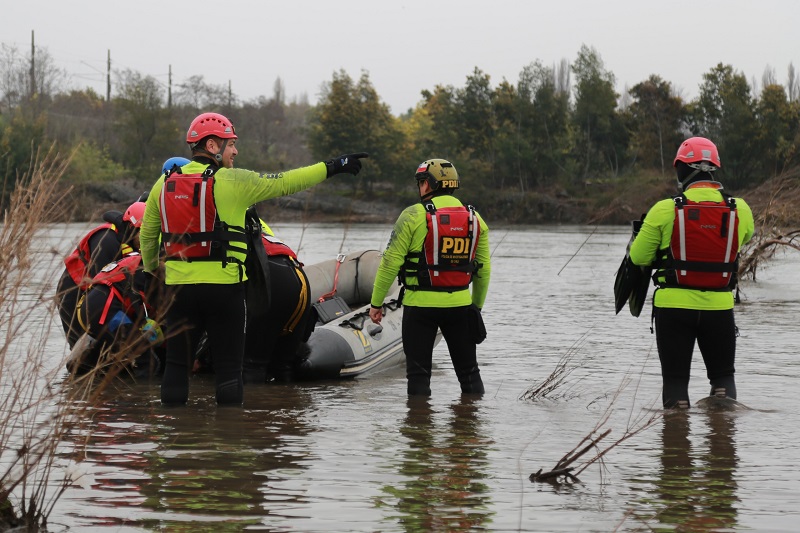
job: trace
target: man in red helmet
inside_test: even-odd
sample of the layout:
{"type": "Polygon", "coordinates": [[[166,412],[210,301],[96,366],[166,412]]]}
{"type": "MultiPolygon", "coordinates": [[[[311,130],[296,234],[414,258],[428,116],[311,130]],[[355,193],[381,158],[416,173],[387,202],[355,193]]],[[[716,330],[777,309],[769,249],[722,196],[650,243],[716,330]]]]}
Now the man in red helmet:
{"type": "Polygon", "coordinates": [[[674,160],[679,196],[659,201],[648,212],[630,250],[630,258],[635,265],[652,265],[656,270],[653,278],[656,285],[653,314],[663,382],[662,399],[664,408],[689,408],[688,388],[692,355],[696,342],[704,359],[712,396],[737,399],[734,369],[737,330],[734,319],[734,297],[732,291],[736,284],[739,250],[754,234],[754,222],[751,210],[744,200],[729,196],[715,177],[722,164],[715,144],[704,137],[692,137],[682,143],[674,160]]]}
{"type": "Polygon", "coordinates": [[[104,223],[89,231],[79,242],[71,254],[64,259],[65,269],[58,283],[56,291],[56,299],[62,325],[69,345],[72,349],[83,332],[76,319],[76,311],[79,299],[89,287],[92,278],[106,265],[139,248],[138,231],[141,225],[145,206],[144,202],[133,202],[124,213],[117,211],[107,211],[103,216],[104,223]]]}
{"type": "Polygon", "coordinates": [[[260,236],[260,229],[247,224],[245,215],[249,206],[266,199],[293,194],[311,187],[336,174],[345,173],[356,175],[361,169],[361,158],[367,157],[366,153],[348,154],[306,167],[275,174],[263,174],[234,167],[238,138],[231,122],[218,113],[204,113],[193,119],[185,138],[192,152],[192,161],[181,167],[175,167],[160,177],[149,193],[141,235],[142,257],[145,270],[152,273],[159,267],[159,246],[164,250],[164,281],[172,295],[166,304],[167,355],[161,390],[162,403],[166,405],[184,405],[188,398],[188,379],[194,353],[202,333],[206,332],[216,383],[216,400],[219,405],[241,405],[243,400],[242,364],[245,338],[246,309],[244,264],[251,235],[260,236]]]}

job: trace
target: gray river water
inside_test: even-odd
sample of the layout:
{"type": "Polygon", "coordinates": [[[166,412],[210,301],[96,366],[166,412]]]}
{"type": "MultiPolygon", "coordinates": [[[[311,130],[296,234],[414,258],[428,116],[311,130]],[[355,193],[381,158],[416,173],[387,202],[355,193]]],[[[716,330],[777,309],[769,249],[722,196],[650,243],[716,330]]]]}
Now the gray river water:
{"type": "MultiPolygon", "coordinates": [[[[192,381],[189,406],[177,410],[160,407],[158,384],[123,384],[95,414],[90,431],[64,444],[64,456],[88,438],[88,451],[79,466],[85,476],[62,496],[50,517],[51,530],[94,531],[538,531],[797,531],[800,527],[797,443],[800,439],[800,333],[800,254],[787,251],[765,265],[757,283],[742,283],[743,303],[737,307],[738,340],[737,379],[740,400],[749,410],[717,411],[694,407],[687,413],[669,415],[621,443],[580,474],[580,483],[557,485],[529,482],[530,473],[550,469],[604,419],[610,445],[641,419],[660,414],[660,375],[654,335],[650,334],[649,302],[640,318],[614,313],[613,279],[629,236],[627,228],[570,227],[494,228],[491,234],[493,276],[484,312],[489,337],[478,349],[487,394],[480,400],[463,401],[443,342],[435,349],[431,399],[408,402],[403,368],[349,381],[286,385],[247,385],[244,409],[216,408],[211,383],[203,378],[192,381]],[[553,372],[561,360],[571,372],[548,398],[531,401],[521,397],[553,372]]],[[[385,247],[391,227],[382,225],[274,224],[273,228],[309,264],[333,258],[337,253],[385,247]]],[[[701,357],[696,353],[689,393],[696,402],[709,392],[701,357]]],[[[55,246],[65,253],[88,227],[71,225],[55,246]]],[[[59,326],[47,344],[55,362],[67,353],[59,326]]]]}

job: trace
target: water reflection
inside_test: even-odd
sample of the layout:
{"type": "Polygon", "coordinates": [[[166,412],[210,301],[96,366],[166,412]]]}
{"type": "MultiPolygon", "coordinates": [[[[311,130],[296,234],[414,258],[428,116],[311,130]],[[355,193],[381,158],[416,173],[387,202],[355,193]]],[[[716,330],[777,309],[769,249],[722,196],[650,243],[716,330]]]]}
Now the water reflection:
{"type": "Polygon", "coordinates": [[[674,526],[678,531],[713,531],[735,529],[737,525],[737,485],[734,474],[738,465],[738,459],[734,438],[736,417],[733,412],[709,411],[703,414],[680,412],[666,413],[662,429],[663,452],[661,456],[662,473],[657,483],[656,492],[664,506],[657,518],[661,524],[674,526]],[[702,446],[692,446],[691,425],[701,432],[706,431],[702,446]]]}
{"type": "Polygon", "coordinates": [[[485,436],[479,414],[480,399],[462,397],[460,401],[449,406],[450,418],[443,424],[443,413],[434,410],[427,397],[410,397],[408,401],[408,411],[399,432],[407,441],[397,471],[408,480],[396,486],[386,486],[382,491],[396,498],[395,506],[400,515],[392,517],[407,531],[456,531],[481,529],[491,523],[490,498],[487,485],[481,481],[487,477],[487,448],[494,443],[485,436]]]}
{"type": "Polygon", "coordinates": [[[248,524],[261,524],[271,510],[298,506],[303,494],[276,490],[274,484],[282,482],[286,476],[294,477],[309,454],[304,439],[312,430],[302,421],[311,407],[308,390],[288,386],[264,387],[248,388],[248,409],[217,409],[210,394],[206,405],[201,401],[185,408],[165,409],[158,404],[157,389],[150,394],[136,394],[108,401],[95,415],[88,436],[86,460],[92,467],[94,480],[88,499],[95,514],[98,506],[109,508],[106,518],[97,519],[83,514],[82,506],[77,505],[72,514],[84,518],[83,525],[140,524],[157,523],[171,531],[195,531],[198,522],[215,522],[214,530],[238,530],[248,524]],[[132,508],[126,514],[124,507],[132,508]]]}

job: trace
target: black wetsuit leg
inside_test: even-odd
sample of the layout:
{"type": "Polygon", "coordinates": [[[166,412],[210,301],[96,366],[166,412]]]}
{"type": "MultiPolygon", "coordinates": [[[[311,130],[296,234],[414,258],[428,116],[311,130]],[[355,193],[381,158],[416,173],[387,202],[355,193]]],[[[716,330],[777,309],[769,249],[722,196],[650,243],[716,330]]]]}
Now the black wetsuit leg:
{"type": "Polygon", "coordinates": [[[726,387],[726,396],[736,399],[736,390],[734,377],[735,345],[735,329],[733,310],[713,311],[703,311],[684,309],[655,308],[656,333],[664,387],[662,397],[664,408],[674,407],[677,402],[682,400],[689,401],[688,389],[693,351],[696,341],[702,354],[713,393],[715,387],[726,387]]]}
{"type": "Polygon", "coordinates": [[[172,304],[167,311],[167,350],[165,370],[161,390],[162,403],[170,405],[185,404],[188,399],[189,370],[193,362],[194,353],[203,331],[207,333],[209,349],[216,380],[216,400],[219,405],[241,405],[243,398],[242,365],[244,349],[246,314],[245,288],[243,283],[227,284],[197,284],[167,287],[174,290],[172,304]]]}
{"type": "Polygon", "coordinates": [[[443,337],[447,344],[452,363],[460,384],[462,393],[469,394],[484,394],[484,387],[477,362],[476,347],[470,325],[470,306],[440,309],[440,315],[439,324],[443,337]]]}
{"type": "Polygon", "coordinates": [[[70,348],[73,348],[83,331],[77,321],[76,309],[81,293],[77,286],[65,269],[58,283],[56,293],[56,300],[58,307],[59,315],[66,338],[70,348]]]}
{"type": "Polygon", "coordinates": [[[724,388],[726,396],[733,399],[737,398],[735,379],[736,329],[733,309],[717,311],[700,311],[700,328],[698,332],[697,342],[705,364],[708,377],[711,387],[712,396],[717,388],[724,388]]]}
{"type": "Polygon", "coordinates": [[[697,311],[683,309],[655,308],[655,320],[657,347],[660,361],[663,385],[662,394],[662,403],[665,408],[672,408],[680,401],[689,401],[688,387],[690,376],[692,356],[696,339],[697,323],[697,311]]]}
{"type": "Polygon", "coordinates": [[[430,382],[432,367],[432,353],[439,326],[437,319],[437,309],[405,306],[403,312],[402,331],[403,345],[406,356],[407,394],[414,396],[418,395],[427,396],[431,395],[430,382]]]}

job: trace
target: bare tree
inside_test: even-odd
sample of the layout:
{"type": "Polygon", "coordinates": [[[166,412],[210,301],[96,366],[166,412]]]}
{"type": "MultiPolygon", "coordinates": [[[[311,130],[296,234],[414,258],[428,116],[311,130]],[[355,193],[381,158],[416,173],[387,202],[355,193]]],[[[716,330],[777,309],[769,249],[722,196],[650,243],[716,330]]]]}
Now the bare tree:
{"type": "Polygon", "coordinates": [[[571,95],[571,68],[570,61],[563,57],[560,62],[553,68],[555,87],[557,93],[571,95]]]}
{"type": "Polygon", "coordinates": [[[215,85],[207,83],[202,75],[194,75],[177,85],[177,89],[174,98],[176,104],[193,108],[197,112],[210,109],[221,109],[227,106],[231,99],[228,88],[223,85],[215,85]]]}
{"type": "Polygon", "coordinates": [[[793,102],[797,100],[800,93],[800,73],[796,72],[794,67],[791,62],[788,67],[788,79],[786,88],[787,90],[787,96],[789,101],[793,102]]]}
{"type": "Polygon", "coordinates": [[[768,65],[763,72],[761,81],[762,89],[770,85],[778,85],[776,73],[774,68],[768,65]]]}
{"type": "MultiPolygon", "coordinates": [[[[66,71],[55,66],[54,61],[48,51],[42,48],[35,48],[35,63],[16,48],[5,44],[0,44],[0,112],[16,108],[26,103],[48,101],[60,91],[64,90],[69,78],[66,71]],[[33,73],[30,71],[33,62],[33,73]]],[[[43,104],[39,103],[36,108],[41,108],[43,104]]]]}

